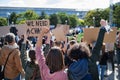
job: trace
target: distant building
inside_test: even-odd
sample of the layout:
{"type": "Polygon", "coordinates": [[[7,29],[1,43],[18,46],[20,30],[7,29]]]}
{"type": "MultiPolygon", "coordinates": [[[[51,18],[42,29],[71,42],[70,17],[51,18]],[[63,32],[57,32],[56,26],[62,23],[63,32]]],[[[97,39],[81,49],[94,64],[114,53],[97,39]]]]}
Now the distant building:
{"type": "Polygon", "coordinates": [[[120,2],[118,2],[114,4],[120,5],[120,2]]]}
{"type": "Polygon", "coordinates": [[[74,14],[78,16],[78,18],[79,18],[83,19],[87,12],[88,11],[83,10],[85,11],[73,9],[61,8],[41,8],[27,7],[0,7],[0,17],[7,17],[7,15],[10,15],[8,14],[14,12],[18,14],[18,13],[25,12],[27,10],[31,10],[35,11],[38,15],[41,15],[42,10],[43,11],[47,14],[49,15],[52,14],[60,12],[64,12],[68,14],[74,14]]]}

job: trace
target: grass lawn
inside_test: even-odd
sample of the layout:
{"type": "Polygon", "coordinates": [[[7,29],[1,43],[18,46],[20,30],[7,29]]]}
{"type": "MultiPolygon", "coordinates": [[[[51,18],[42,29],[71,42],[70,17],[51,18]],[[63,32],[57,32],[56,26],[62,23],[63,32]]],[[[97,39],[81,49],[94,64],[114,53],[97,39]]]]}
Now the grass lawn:
{"type": "MultiPolygon", "coordinates": [[[[83,33],[78,33],[80,34],[76,35],[77,39],[78,44],[81,40],[82,37],[83,39],[83,33]]],[[[68,37],[70,41],[74,36],[69,36],[70,37],[68,37]]]]}
{"type": "Polygon", "coordinates": [[[79,33],[77,36],[77,42],[80,42],[81,40],[82,37],[83,39],[83,33],[79,33]]]}

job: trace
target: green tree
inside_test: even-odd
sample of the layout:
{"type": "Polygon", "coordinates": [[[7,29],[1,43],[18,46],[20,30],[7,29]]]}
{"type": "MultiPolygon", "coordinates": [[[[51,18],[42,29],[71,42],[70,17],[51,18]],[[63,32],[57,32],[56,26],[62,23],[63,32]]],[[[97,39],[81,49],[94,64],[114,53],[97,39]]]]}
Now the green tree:
{"type": "Polygon", "coordinates": [[[28,10],[25,12],[21,12],[23,13],[18,14],[17,24],[23,24],[27,21],[25,20],[38,20],[39,17],[37,13],[32,10],[28,10]]]}
{"type": "Polygon", "coordinates": [[[95,24],[95,27],[99,27],[100,25],[100,23],[99,23],[101,19],[104,19],[109,20],[109,9],[96,9],[94,10],[90,10],[85,17],[85,21],[86,25],[91,25],[89,26],[93,25],[94,26],[95,24]]]}
{"type": "Polygon", "coordinates": [[[69,15],[70,23],[71,28],[72,27],[76,27],[78,23],[78,19],[76,15],[69,15]]]}
{"type": "Polygon", "coordinates": [[[93,16],[95,13],[95,11],[94,10],[90,10],[86,15],[85,17],[85,21],[86,25],[93,25],[93,16]]]}
{"type": "Polygon", "coordinates": [[[84,20],[80,19],[78,19],[78,25],[81,26],[85,26],[85,24],[84,20]]]}
{"type": "Polygon", "coordinates": [[[59,18],[60,16],[61,24],[68,24],[69,25],[70,24],[70,20],[68,15],[65,13],[58,13],[59,18]]]}
{"type": "Polygon", "coordinates": [[[100,27],[100,23],[99,23],[102,18],[101,14],[105,14],[103,12],[104,9],[96,9],[94,14],[92,18],[93,24],[95,27],[100,27]],[[95,18],[95,19],[94,20],[94,18],[95,18]]]}
{"type": "Polygon", "coordinates": [[[116,26],[120,28],[120,5],[116,4],[115,6],[114,13],[114,17],[113,21],[116,25],[116,26]]]}
{"type": "Polygon", "coordinates": [[[50,15],[50,23],[51,25],[55,25],[56,27],[56,25],[61,23],[59,16],[57,14],[54,14],[50,15]]]}
{"type": "Polygon", "coordinates": [[[110,9],[109,8],[105,8],[107,9],[103,9],[101,12],[101,14],[100,18],[102,19],[109,20],[109,13],[110,9]]]}
{"type": "Polygon", "coordinates": [[[48,19],[50,17],[43,11],[42,10],[40,17],[39,15],[39,19],[48,19]]]}
{"type": "Polygon", "coordinates": [[[7,19],[5,18],[0,17],[0,26],[6,26],[7,24],[7,19]]]}
{"type": "Polygon", "coordinates": [[[26,20],[22,19],[24,20],[20,20],[16,23],[21,24],[25,24],[26,20]]]}
{"type": "Polygon", "coordinates": [[[17,22],[15,23],[20,24],[24,24],[26,20],[26,18],[24,16],[25,13],[22,13],[18,14],[17,22]]]}
{"type": "Polygon", "coordinates": [[[24,14],[23,12],[23,17],[27,20],[37,20],[39,16],[38,15],[37,13],[32,10],[27,10],[24,14]]]}
{"type": "Polygon", "coordinates": [[[14,12],[12,12],[9,17],[8,20],[9,18],[9,24],[12,24],[13,21],[15,25],[18,17],[16,13],[14,12]]]}

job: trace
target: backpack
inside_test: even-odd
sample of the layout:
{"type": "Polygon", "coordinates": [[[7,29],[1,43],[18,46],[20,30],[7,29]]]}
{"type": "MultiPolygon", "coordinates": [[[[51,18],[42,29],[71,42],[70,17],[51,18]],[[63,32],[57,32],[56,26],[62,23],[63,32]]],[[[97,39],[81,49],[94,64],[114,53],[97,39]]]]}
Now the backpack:
{"type": "Polygon", "coordinates": [[[30,64],[32,63],[28,61],[25,68],[26,76],[25,74],[25,79],[27,80],[41,80],[39,68],[40,67],[36,64],[30,64]],[[35,79],[33,79],[33,78],[34,78],[35,79]]]}

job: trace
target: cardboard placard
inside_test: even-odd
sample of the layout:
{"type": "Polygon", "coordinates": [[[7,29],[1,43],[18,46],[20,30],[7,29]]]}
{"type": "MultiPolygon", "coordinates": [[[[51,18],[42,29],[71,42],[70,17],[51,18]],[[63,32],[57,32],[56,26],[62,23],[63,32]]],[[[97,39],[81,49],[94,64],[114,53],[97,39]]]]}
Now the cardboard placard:
{"type": "Polygon", "coordinates": [[[69,25],[57,24],[57,28],[60,27],[63,29],[64,34],[68,34],[69,32],[69,28],[70,26],[69,25]]]}
{"type": "MultiPolygon", "coordinates": [[[[24,35],[26,31],[26,25],[24,24],[20,24],[22,25],[14,25],[18,31],[18,36],[24,35]]],[[[5,36],[8,32],[9,34],[10,30],[11,26],[2,26],[4,27],[0,27],[0,37],[5,36]]]]}
{"type": "MultiPolygon", "coordinates": [[[[93,42],[97,40],[98,35],[99,31],[99,28],[85,28],[84,31],[84,41],[88,43],[88,44],[93,42]]],[[[105,33],[104,42],[107,43],[114,43],[115,42],[117,29],[116,27],[112,28],[112,30],[114,30],[108,33],[107,32],[105,33]]]]}
{"type": "Polygon", "coordinates": [[[26,32],[27,36],[38,36],[40,34],[42,26],[43,27],[49,27],[50,25],[50,24],[49,20],[27,20],[26,23],[27,27],[26,32]]]}
{"type": "Polygon", "coordinates": [[[53,30],[52,31],[52,32],[54,35],[57,41],[65,41],[66,37],[65,35],[69,32],[69,25],[66,25],[58,24],[56,28],[53,30]]]}

